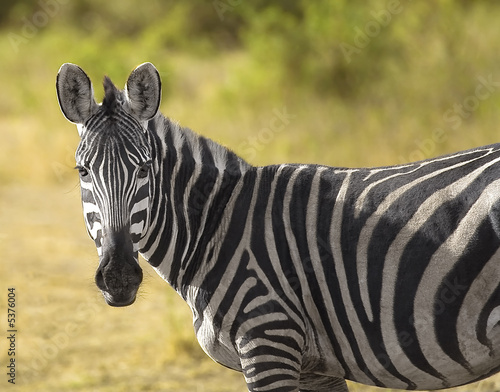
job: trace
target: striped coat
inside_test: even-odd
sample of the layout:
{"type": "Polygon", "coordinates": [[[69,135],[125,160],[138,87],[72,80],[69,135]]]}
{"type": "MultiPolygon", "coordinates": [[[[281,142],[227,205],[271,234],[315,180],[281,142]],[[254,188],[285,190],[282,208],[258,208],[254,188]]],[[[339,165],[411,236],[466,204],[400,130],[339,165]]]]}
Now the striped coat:
{"type": "Polygon", "coordinates": [[[89,232],[95,241],[101,259],[95,280],[109,305],[122,306],[132,304],[142,278],[137,252],[184,298],[192,310],[196,335],[201,346],[216,362],[243,372],[250,391],[347,391],[345,379],[383,387],[407,389],[439,389],[479,380],[499,370],[500,273],[498,268],[500,241],[498,205],[500,197],[500,145],[488,146],[430,160],[392,167],[351,169],[311,165],[284,165],[253,167],[227,149],[158,114],[160,83],[156,69],[148,62],[132,72],[124,92],[117,90],[108,79],[105,83],[106,96],[101,106],[94,103],[89,79],[79,67],[67,64],[61,68],[57,83],[60,105],[66,117],[79,125],[82,140],[77,151],[77,163],[81,173],[84,214],[89,232]]]}

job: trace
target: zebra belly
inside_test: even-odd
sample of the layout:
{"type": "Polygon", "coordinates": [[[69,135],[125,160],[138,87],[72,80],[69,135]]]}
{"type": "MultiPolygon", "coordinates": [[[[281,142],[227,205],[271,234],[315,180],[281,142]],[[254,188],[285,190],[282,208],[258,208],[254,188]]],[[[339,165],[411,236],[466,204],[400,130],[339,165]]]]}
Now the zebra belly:
{"type": "MultiPolygon", "coordinates": [[[[461,385],[479,380],[497,372],[500,367],[500,275],[498,251],[478,268],[472,279],[467,275],[472,273],[472,261],[462,268],[453,269],[444,278],[434,271],[413,288],[403,274],[401,286],[397,284],[384,293],[385,286],[378,293],[377,301],[370,301],[374,304],[370,318],[361,303],[349,298],[349,290],[346,284],[342,300],[334,296],[328,297],[325,293],[335,293],[331,288],[322,287],[322,295],[310,294],[311,298],[318,296],[314,302],[304,302],[314,324],[308,330],[315,331],[316,335],[310,334],[309,341],[317,342],[303,362],[312,366],[311,372],[336,377],[340,376],[363,384],[401,389],[439,389],[461,385]],[[405,290],[413,293],[413,298],[406,298],[405,290]]],[[[445,258],[439,258],[436,262],[436,269],[443,268],[445,258]]],[[[353,293],[364,284],[358,281],[356,286],[351,287],[353,293]]],[[[382,278],[382,282],[386,283],[385,277],[390,276],[387,272],[382,278]]],[[[373,294],[365,286],[366,293],[373,294]]]]}
{"type": "MultiPolygon", "coordinates": [[[[499,201],[500,183],[497,169],[492,181],[487,177],[478,178],[483,163],[479,162],[467,172],[440,176],[438,181],[421,186],[414,179],[402,181],[409,172],[398,177],[405,188],[396,187],[388,193],[375,191],[385,181],[390,185],[391,176],[377,179],[371,189],[361,183],[372,178],[362,173],[353,173],[351,183],[357,186],[343,211],[334,216],[331,233],[332,257],[327,256],[322,264],[327,283],[322,291],[331,293],[333,305],[328,310],[335,332],[337,356],[345,368],[347,378],[366,384],[403,389],[438,389],[469,383],[492,374],[500,368],[499,344],[500,296],[500,248],[499,201]]],[[[345,193],[349,195],[350,178],[345,177],[345,193]]]]}
{"type": "MultiPolygon", "coordinates": [[[[384,324],[364,323],[355,320],[354,312],[350,314],[351,327],[354,331],[354,337],[339,342],[346,371],[346,378],[365,384],[400,389],[441,389],[471,383],[500,371],[500,308],[497,304],[499,295],[496,283],[492,285],[478,279],[476,284],[461,288],[458,286],[444,292],[445,296],[431,296],[430,313],[424,313],[416,308],[411,319],[406,325],[396,318],[397,312],[393,308],[408,306],[397,302],[390,308],[381,307],[380,313],[388,312],[386,319],[392,321],[384,324]],[[457,298],[452,298],[453,289],[456,289],[457,298]],[[446,308],[442,304],[443,299],[448,301],[446,308]]],[[[335,335],[339,338],[346,332],[341,331],[335,335]]],[[[492,274],[491,279],[499,278],[492,274]]],[[[375,317],[373,321],[378,321],[379,317],[375,317]]]]}
{"type": "MultiPolygon", "coordinates": [[[[494,347],[483,346],[478,350],[475,332],[471,330],[471,338],[463,343],[463,350],[469,350],[467,357],[473,358],[468,362],[462,365],[446,355],[439,358],[435,358],[431,361],[425,360],[420,363],[415,361],[404,352],[397,354],[391,349],[389,353],[383,352],[374,352],[375,362],[363,363],[355,358],[343,358],[347,372],[342,376],[347,379],[367,385],[399,389],[433,390],[454,387],[475,382],[488,377],[500,371],[500,357],[499,353],[500,337],[500,326],[498,325],[490,331],[489,336],[494,343],[494,347]],[[429,369],[429,362],[433,367],[434,371],[429,369]]],[[[334,357],[328,358],[321,364],[312,356],[305,363],[313,363],[317,365],[311,369],[311,373],[339,377],[337,369],[338,360],[334,357]]],[[[437,348],[422,342],[422,349],[427,352],[437,348]]]]}

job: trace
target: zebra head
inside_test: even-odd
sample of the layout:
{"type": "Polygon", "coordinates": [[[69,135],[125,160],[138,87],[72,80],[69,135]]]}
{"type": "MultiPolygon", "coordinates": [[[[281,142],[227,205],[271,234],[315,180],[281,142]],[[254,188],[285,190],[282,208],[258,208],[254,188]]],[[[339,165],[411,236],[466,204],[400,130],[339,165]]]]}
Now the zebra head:
{"type": "Polygon", "coordinates": [[[66,119],[76,124],[81,139],[75,155],[80,178],[83,212],[88,233],[95,242],[99,257],[99,266],[96,272],[95,280],[107,303],[113,306],[127,306],[134,302],[142,277],[142,271],[138,262],[138,252],[141,240],[146,234],[149,224],[149,205],[153,189],[152,160],[152,151],[146,124],[157,114],[161,93],[161,84],[159,75],[155,67],[149,63],[142,64],[131,73],[123,91],[117,89],[108,77],[104,78],[105,96],[101,105],[94,101],[92,83],[81,67],[67,63],[61,67],[57,76],[56,87],[60,107],[66,119]]]}

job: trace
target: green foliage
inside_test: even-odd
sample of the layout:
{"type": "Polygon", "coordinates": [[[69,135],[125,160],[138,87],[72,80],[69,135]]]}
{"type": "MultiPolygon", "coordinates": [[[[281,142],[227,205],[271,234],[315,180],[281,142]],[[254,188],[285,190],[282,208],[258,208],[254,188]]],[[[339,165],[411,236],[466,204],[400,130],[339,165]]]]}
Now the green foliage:
{"type": "Polygon", "coordinates": [[[456,3],[448,0],[328,1],[253,1],[233,0],[166,2],[155,0],[139,4],[131,0],[112,3],[93,0],[41,0],[37,2],[4,3],[3,34],[0,38],[0,50],[4,53],[1,78],[3,93],[0,98],[4,127],[18,130],[7,135],[1,152],[14,146],[20,151],[13,158],[7,153],[0,155],[0,178],[5,181],[61,179],[50,165],[27,166],[26,162],[49,158],[56,167],[69,166],[68,150],[72,150],[77,138],[67,130],[55,100],[54,80],[58,67],[64,62],[78,63],[90,74],[98,100],[103,96],[100,82],[105,71],[119,85],[123,85],[130,70],[143,61],[152,61],[162,73],[164,111],[201,133],[231,145],[238,152],[238,146],[270,120],[250,114],[259,112],[261,117],[272,116],[272,109],[285,105],[298,116],[285,133],[276,134],[272,144],[264,143],[256,154],[247,154],[258,164],[287,160],[318,161],[317,156],[326,157],[325,163],[336,165],[374,165],[396,163],[495,141],[494,125],[498,118],[496,108],[500,100],[495,90],[469,112],[451,122],[448,111],[475,94],[479,77],[496,77],[500,52],[495,49],[499,29],[494,21],[500,14],[498,3],[486,1],[456,3]],[[431,139],[435,128],[443,128],[446,136],[430,150],[419,147],[423,140],[431,139]],[[231,130],[236,127],[240,138],[233,137],[231,130]],[[49,142],[46,136],[48,131],[53,135],[49,142]],[[12,171],[12,161],[19,163],[12,171]]]}

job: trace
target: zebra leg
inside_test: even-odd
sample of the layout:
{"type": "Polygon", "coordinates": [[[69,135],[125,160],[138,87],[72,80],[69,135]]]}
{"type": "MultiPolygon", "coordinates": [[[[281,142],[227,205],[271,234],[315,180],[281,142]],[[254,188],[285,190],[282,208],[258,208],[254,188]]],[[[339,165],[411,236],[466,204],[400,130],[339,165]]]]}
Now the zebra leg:
{"type": "Polygon", "coordinates": [[[300,374],[300,392],[348,392],[346,381],[342,378],[331,377],[314,374],[300,374]]]}
{"type": "Polygon", "coordinates": [[[239,345],[240,362],[247,386],[250,392],[299,392],[299,385],[301,361],[301,352],[295,347],[284,345],[282,341],[271,341],[267,335],[266,338],[255,338],[242,340],[239,345]]]}
{"type": "Polygon", "coordinates": [[[300,364],[292,362],[288,359],[271,355],[261,354],[257,354],[258,349],[254,349],[252,355],[241,358],[242,369],[247,385],[248,391],[253,392],[299,392],[299,386],[300,370],[299,368],[300,364]]]}
{"type": "Polygon", "coordinates": [[[238,331],[238,336],[235,341],[238,352],[240,363],[249,391],[270,392],[298,392],[306,335],[304,329],[304,325],[299,323],[287,314],[278,301],[268,301],[266,311],[260,310],[243,314],[238,320],[243,320],[238,331]]]}

